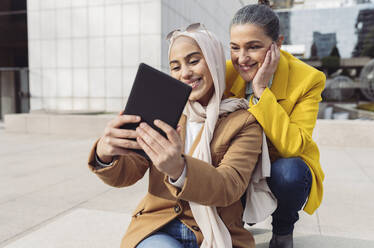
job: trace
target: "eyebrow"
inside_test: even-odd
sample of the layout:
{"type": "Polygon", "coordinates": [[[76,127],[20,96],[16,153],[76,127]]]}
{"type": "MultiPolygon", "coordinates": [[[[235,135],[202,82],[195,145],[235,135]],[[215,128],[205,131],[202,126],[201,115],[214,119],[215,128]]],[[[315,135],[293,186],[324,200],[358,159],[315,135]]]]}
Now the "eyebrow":
{"type": "MultiPolygon", "coordinates": [[[[193,56],[196,55],[201,55],[201,53],[197,51],[195,52],[193,52],[189,54],[186,56],[184,57],[187,59],[188,59],[193,56]]],[[[178,62],[177,60],[173,60],[168,63],[170,64],[175,63],[179,63],[178,62]]]]}
{"type": "MultiPolygon", "coordinates": [[[[262,43],[262,41],[258,40],[252,40],[254,41],[250,41],[246,43],[244,44],[246,45],[250,45],[256,43],[262,43]]],[[[234,45],[238,45],[236,43],[232,42],[230,42],[230,44],[234,45]]]]}

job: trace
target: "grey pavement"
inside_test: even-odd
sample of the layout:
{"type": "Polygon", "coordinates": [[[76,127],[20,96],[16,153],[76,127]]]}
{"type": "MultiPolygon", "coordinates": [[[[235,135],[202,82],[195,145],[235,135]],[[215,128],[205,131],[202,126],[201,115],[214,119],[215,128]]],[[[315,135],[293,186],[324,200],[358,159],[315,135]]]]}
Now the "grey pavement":
{"type": "MultiPolygon", "coordinates": [[[[88,170],[86,164],[88,153],[96,137],[36,134],[23,134],[7,133],[0,127],[0,248],[48,248],[52,247],[87,248],[119,247],[119,243],[128,224],[132,211],[145,193],[147,188],[147,177],[131,187],[119,189],[107,186],[88,170]]],[[[310,216],[302,212],[295,229],[295,248],[306,247],[374,247],[374,172],[374,147],[350,147],[320,146],[321,160],[326,176],[324,198],[322,205],[314,215],[310,216]]],[[[271,235],[270,218],[264,222],[249,228],[255,236],[257,247],[266,248],[271,235]]]]}

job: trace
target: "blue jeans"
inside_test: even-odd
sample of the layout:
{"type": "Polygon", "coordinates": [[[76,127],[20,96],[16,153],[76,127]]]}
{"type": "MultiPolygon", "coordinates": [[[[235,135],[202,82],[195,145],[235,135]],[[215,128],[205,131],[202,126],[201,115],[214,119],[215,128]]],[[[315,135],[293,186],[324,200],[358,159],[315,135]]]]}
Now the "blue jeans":
{"type": "Polygon", "coordinates": [[[157,232],[153,234],[146,238],[137,245],[137,248],[197,248],[199,247],[196,240],[195,234],[185,225],[177,219],[175,219],[163,227],[157,232]]]}
{"type": "Polygon", "coordinates": [[[312,176],[309,168],[303,160],[298,157],[292,158],[281,158],[272,163],[271,170],[271,177],[267,179],[269,187],[279,202],[276,211],[272,214],[273,220],[272,219],[273,233],[279,235],[283,235],[292,234],[294,227],[294,225],[299,219],[298,211],[300,211],[309,195],[312,182],[312,176]]]}

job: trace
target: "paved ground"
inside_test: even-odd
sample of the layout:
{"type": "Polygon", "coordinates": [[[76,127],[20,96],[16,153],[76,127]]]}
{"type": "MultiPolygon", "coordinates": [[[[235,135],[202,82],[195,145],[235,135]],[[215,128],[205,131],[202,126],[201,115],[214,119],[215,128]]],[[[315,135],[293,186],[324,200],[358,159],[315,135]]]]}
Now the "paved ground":
{"type": "MultiPolygon", "coordinates": [[[[147,185],[146,177],[131,188],[115,189],[105,185],[89,172],[86,166],[87,154],[95,138],[58,136],[50,135],[13,134],[6,133],[0,127],[0,248],[67,248],[94,248],[117,247],[126,228],[132,210],[145,193],[147,185]]],[[[321,161],[326,174],[325,185],[325,197],[321,207],[312,217],[303,213],[295,231],[295,247],[343,247],[374,247],[374,180],[374,147],[369,148],[349,147],[342,148],[322,146],[321,151],[321,161]]],[[[271,235],[269,220],[249,228],[255,236],[257,247],[266,248],[271,235]]]]}

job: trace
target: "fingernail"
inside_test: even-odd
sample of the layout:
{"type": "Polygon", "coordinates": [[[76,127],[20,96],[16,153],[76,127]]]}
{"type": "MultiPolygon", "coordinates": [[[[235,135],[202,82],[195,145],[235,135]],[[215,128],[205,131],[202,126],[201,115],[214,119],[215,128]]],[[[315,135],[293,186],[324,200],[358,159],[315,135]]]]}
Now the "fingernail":
{"type": "Polygon", "coordinates": [[[155,124],[159,124],[159,120],[156,119],[154,122],[155,124]]]}
{"type": "Polygon", "coordinates": [[[144,128],[146,125],[143,121],[140,125],[141,128],[144,128]]]}

